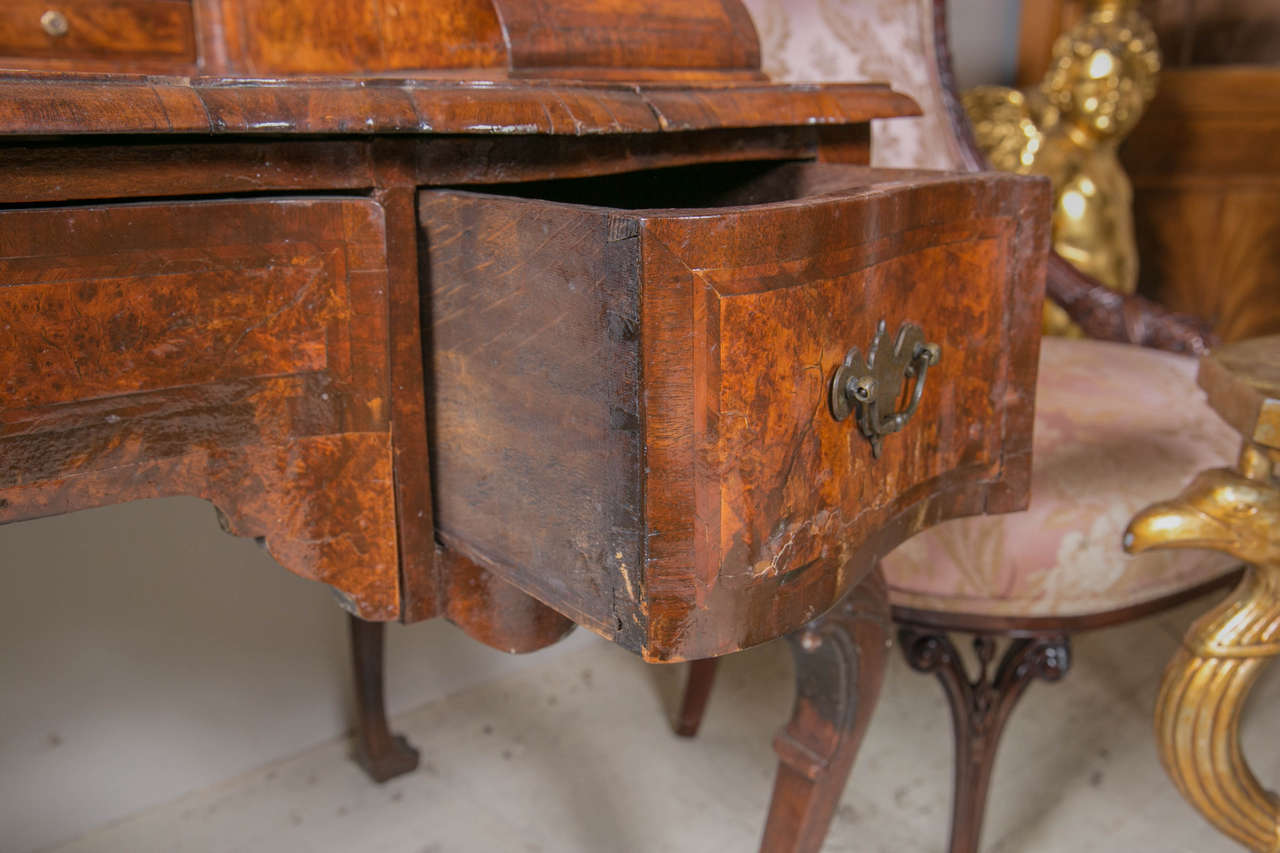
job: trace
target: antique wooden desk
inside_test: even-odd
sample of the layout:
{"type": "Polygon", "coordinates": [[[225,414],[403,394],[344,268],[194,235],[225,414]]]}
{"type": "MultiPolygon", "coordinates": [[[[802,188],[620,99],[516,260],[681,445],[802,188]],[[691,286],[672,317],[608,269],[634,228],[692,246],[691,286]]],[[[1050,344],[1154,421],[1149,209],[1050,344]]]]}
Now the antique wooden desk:
{"type": "Polygon", "coordinates": [[[913,114],[915,104],[882,85],[779,86],[763,79],[753,25],[731,0],[447,0],[69,0],[56,4],[17,0],[0,11],[0,355],[0,523],[149,497],[193,494],[213,502],[230,533],[260,538],[284,568],[329,585],[354,617],[364,764],[380,778],[411,767],[416,756],[388,734],[381,712],[379,622],[446,617],[478,640],[512,653],[545,647],[579,624],[655,662],[711,658],[789,634],[799,663],[796,714],[776,743],[782,759],[764,846],[772,850],[819,848],[879,687],[886,632],[877,556],[920,528],[954,515],[1015,510],[1025,503],[1047,212],[1045,187],[1016,177],[869,170],[869,120],[913,114]]]}

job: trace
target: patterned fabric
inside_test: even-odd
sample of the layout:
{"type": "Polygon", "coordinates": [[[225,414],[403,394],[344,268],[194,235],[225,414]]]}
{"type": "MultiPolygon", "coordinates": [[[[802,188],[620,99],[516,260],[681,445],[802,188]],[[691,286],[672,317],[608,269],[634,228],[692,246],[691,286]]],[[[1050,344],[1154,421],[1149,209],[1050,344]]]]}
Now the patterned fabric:
{"type": "Polygon", "coordinates": [[[869,81],[889,83],[896,90],[914,97],[925,114],[919,118],[900,118],[873,122],[873,164],[881,167],[956,169],[961,162],[939,99],[932,58],[932,12],[929,0],[744,0],[760,37],[764,71],[774,80],[794,82],[869,81]]]}
{"type": "Polygon", "coordinates": [[[1131,557],[1122,552],[1121,537],[1130,517],[1144,505],[1175,495],[1198,470],[1233,464],[1240,437],[1210,410],[1195,382],[1195,359],[1126,345],[1095,341],[1046,338],[1042,345],[1035,424],[1031,507],[1025,512],[948,521],[914,537],[882,561],[895,606],[980,615],[1061,616],[1103,612],[1159,598],[1229,572],[1238,562],[1215,552],[1183,550],[1154,551],[1131,557]]]}

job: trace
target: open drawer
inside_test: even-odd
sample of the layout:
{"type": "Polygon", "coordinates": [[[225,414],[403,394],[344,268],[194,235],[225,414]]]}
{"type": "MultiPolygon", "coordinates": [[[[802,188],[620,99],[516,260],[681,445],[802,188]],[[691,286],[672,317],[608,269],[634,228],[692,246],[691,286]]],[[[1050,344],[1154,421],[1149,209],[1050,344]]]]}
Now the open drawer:
{"type": "Polygon", "coordinates": [[[830,606],[900,540],[946,517],[1021,508],[1026,500],[1043,265],[1047,250],[1048,194],[1044,182],[1007,175],[904,172],[805,162],[704,166],[494,188],[492,192],[428,190],[419,198],[435,520],[440,541],[578,622],[656,661],[724,654],[792,631],[830,606]],[[881,322],[886,328],[876,360],[865,363],[881,322]],[[922,332],[893,351],[905,323],[922,332]],[[863,427],[901,427],[872,441],[863,427]],[[923,379],[911,418],[889,417],[905,410],[923,379]],[[871,391],[878,410],[856,398],[871,391]]]}

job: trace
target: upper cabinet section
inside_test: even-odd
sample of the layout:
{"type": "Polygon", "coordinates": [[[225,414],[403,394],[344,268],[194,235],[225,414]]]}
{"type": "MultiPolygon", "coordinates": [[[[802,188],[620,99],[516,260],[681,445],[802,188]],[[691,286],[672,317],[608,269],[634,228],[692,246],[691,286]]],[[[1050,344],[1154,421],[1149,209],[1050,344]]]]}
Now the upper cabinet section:
{"type": "Polygon", "coordinates": [[[493,0],[196,0],[211,22],[221,20],[222,44],[211,41],[205,65],[211,73],[262,75],[300,74],[358,74],[401,71],[430,71],[454,69],[506,69],[508,51],[493,0]],[[224,56],[213,53],[222,48],[224,56]]]}
{"type": "Polygon", "coordinates": [[[510,70],[540,74],[555,69],[564,73],[576,69],[625,69],[634,76],[645,76],[644,72],[745,72],[758,77],[761,61],[757,35],[749,15],[737,0],[493,0],[504,26],[510,49],[510,70]]]}
{"type": "Polygon", "coordinates": [[[436,76],[470,72],[491,79],[508,76],[643,80],[726,78],[762,79],[758,41],[751,20],[738,0],[8,0],[0,6],[0,69],[109,71],[234,76],[425,74],[436,76]]]}

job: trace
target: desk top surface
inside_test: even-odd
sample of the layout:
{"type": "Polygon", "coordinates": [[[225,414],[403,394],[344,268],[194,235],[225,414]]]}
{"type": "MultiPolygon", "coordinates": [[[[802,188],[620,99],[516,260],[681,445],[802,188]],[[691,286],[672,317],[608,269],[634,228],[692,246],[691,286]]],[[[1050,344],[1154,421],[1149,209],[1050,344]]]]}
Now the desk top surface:
{"type": "Polygon", "coordinates": [[[618,82],[379,76],[375,77],[195,78],[112,74],[0,72],[0,137],[83,134],[532,134],[581,135],[672,132],[725,128],[854,124],[881,118],[920,114],[913,100],[881,84],[772,84],[759,81],[631,84],[618,82]]]}

